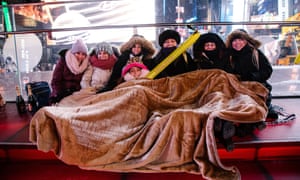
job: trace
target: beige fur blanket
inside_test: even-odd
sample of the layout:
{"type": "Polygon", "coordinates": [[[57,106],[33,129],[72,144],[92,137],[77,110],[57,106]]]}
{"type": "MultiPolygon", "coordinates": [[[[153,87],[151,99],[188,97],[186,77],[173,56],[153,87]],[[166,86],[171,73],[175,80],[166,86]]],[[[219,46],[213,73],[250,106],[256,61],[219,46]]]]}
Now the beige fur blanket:
{"type": "Polygon", "coordinates": [[[83,169],[120,172],[184,172],[202,175],[205,179],[241,179],[238,168],[223,166],[219,158],[213,128],[213,121],[215,117],[237,122],[256,122],[265,120],[267,109],[264,102],[267,91],[260,83],[250,82],[240,83],[235,76],[220,70],[200,70],[172,77],[155,80],[137,80],[121,84],[115,90],[100,94],[86,96],[72,95],[63,100],[59,106],[45,107],[39,110],[32,119],[30,125],[30,140],[36,143],[38,149],[45,152],[53,151],[59,159],[68,164],[76,165],[83,169]]]}

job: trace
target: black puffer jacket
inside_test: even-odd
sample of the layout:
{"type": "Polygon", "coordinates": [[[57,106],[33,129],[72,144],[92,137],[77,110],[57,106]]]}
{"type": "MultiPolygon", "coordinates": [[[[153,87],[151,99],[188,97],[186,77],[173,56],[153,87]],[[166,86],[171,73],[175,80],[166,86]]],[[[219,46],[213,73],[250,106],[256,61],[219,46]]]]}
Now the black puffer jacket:
{"type": "Polygon", "coordinates": [[[255,49],[256,52],[257,50],[258,58],[258,66],[256,66],[253,62],[253,48],[248,45],[246,45],[242,50],[238,51],[232,49],[232,58],[231,60],[233,68],[233,73],[239,75],[242,81],[255,81],[259,82],[264,83],[269,79],[273,71],[272,67],[270,63],[266,57],[259,49],[255,49]]]}
{"type": "MultiPolygon", "coordinates": [[[[184,73],[192,71],[197,69],[197,65],[196,64],[192,59],[191,55],[187,52],[185,52],[178,57],[160,73],[154,78],[156,79],[161,78],[169,76],[173,76],[184,73]]],[[[150,65],[148,64],[149,69],[151,70],[154,68],[173,52],[176,48],[177,47],[174,47],[170,48],[162,48],[154,58],[151,62],[150,65]]]]}

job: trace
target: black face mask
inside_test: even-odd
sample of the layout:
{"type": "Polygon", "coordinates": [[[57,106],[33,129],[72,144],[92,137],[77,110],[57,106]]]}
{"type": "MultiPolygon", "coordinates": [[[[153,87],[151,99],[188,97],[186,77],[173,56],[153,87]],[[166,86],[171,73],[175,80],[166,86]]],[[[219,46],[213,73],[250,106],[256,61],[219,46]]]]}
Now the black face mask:
{"type": "Polygon", "coordinates": [[[214,60],[219,58],[218,52],[215,48],[215,50],[209,51],[204,51],[204,52],[209,59],[210,60],[214,60]]]}
{"type": "Polygon", "coordinates": [[[155,59],[156,63],[158,63],[162,61],[164,59],[170,55],[168,54],[170,54],[178,47],[172,47],[168,48],[162,48],[158,54],[155,59]]]}
{"type": "Polygon", "coordinates": [[[162,52],[163,55],[168,55],[174,51],[177,47],[171,47],[167,48],[162,48],[161,52],[162,52]]]}

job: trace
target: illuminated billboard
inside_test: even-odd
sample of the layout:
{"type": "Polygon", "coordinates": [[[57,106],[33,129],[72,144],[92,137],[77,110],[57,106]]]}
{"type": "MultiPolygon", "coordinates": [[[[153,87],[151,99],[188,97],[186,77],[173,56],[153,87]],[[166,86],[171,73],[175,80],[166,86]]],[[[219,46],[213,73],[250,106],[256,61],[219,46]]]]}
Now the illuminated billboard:
{"type": "MultiPolygon", "coordinates": [[[[150,40],[155,40],[155,32],[154,28],[116,28],[106,29],[97,27],[108,26],[113,26],[143,24],[151,24],[155,23],[155,0],[113,0],[111,1],[93,1],[58,4],[49,4],[41,6],[27,5],[23,7],[15,7],[15,12],[17,15],[21,15],[27,18],[22,25],[32,27],[34,26],[36,22],[44,24],[55,31],[51,33],[48,43],[50,45],[70,44],[76,39],[80,38],[84,39],[87,43],[95,43],[103,41],[114,42],[123,42],[128,40],[133,34],[138,33],[150,40]],[[82,30],[64,31],[68,28],[85,28],[82,30]],[[96,29],[89,29],[85,27],[96,27],[96,29]]],[[[51,2],[56,0],[48,0],[47,2],[51,2]]]]}

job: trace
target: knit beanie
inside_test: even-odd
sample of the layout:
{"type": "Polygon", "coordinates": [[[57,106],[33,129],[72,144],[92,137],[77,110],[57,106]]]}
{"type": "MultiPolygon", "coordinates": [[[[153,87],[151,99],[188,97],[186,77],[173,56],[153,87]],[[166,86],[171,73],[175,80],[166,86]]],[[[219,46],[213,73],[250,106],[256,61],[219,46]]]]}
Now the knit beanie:
{"type": "Polygon", "coordinates": [[[74,54],[78,52],[86,53],[86,54],[88,53],[88,49],[86,45],[83,41],[82,39],[77,39],[79,40],[75,40],[77,41],[72,45],[71,52],[72,53],[74,54]]]}
{"type": "Polygon", "coordinates": [[[112,47],[109,43],[105,42],[102,42],[98,44],[97,47],[96,53],[98,54],[100,51],[104,51],[108,53],[109,55],[113,55],[114,53],[112,47]]]}
{"type": "Polygon", "coordinates": [[[123,76],[133,67],[138,67],[142,69],[148,70],[148,69],[144,64],[137,62],[132,62],[134,63],[130,63],[125,66],[122,71],[122,76],[123,76]]]}
{"type": "Polygon", "coordinates": [[[162,47],[165,41],[165,40],[170,39],[174,39],[177,43],[178,45],[180,42],[180,36],[178,32],[174,30],[166,30],[162,32],[159,36],[159,45],[162,47]]]}

